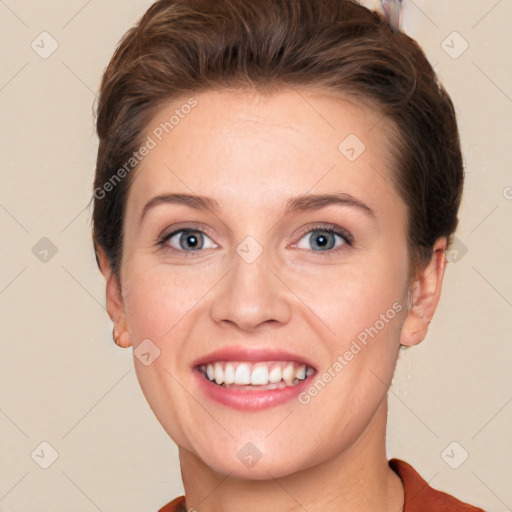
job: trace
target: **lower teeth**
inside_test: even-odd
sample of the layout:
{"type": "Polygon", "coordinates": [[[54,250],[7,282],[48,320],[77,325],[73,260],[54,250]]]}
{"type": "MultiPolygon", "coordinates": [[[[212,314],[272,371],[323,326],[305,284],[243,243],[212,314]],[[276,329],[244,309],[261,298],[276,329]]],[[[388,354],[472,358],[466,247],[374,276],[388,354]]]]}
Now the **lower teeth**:
{"type": "Polygon", "coordinates": [[[207,376],[203,374],[208,381],[213,383],[219,386],[227,388],[232,388],[248,390],[263,390],[282,389],[289,386],[293,386],[297,384],[302,381],[296,378],[291,384],[287,384],[286,382],[282,381],[265,385],[249,385],[227,384],[226,383],[218,384],[215,380],[211,381],[207,376]]]}

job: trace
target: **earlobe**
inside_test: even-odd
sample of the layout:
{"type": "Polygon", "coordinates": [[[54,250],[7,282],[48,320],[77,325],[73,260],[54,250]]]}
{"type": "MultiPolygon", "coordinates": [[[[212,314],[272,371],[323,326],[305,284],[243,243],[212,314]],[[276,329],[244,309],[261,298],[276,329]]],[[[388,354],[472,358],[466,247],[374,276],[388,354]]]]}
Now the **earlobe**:
{"type": "Polygon", "coordinates": [[[113,272],[111,266],[105,253],[101,248],[96,248],[96,254],[100,269],[106,280],[106,307],[110,318],[114,324],[112,335],[115,342],[119,347],[126,348],[131,346],[131,338],[127,327],[124,310],[124,302],[119,281],[113,272]]]}
{"type": "Polygon", "coordinates": [[[411,298],[406,317],[402,327],[400,338],[400,345],[406,346],[410,346],[418,344],[425,338],[428,331],[428,327],[433,317],[440,298],[446,262],[445,251],[446,251],[447,241],[445,237],[441,237],[434,244],[431,258],[428,264],[418,272],[415,279],[410,285],[409,289],[411,298]]]}

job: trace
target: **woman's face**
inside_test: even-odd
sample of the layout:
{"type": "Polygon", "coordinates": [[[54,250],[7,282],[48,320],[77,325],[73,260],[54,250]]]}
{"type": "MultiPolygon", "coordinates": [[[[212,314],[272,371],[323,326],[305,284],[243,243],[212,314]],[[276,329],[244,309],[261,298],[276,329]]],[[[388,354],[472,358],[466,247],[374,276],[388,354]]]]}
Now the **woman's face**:
{"type": "MultiPolygon", "coordinates": [[[[383,441],[386,416],[386,393],[395,367],[408,283],[408,256],[405,232],[407,210],[392,184],[382,115],[326,92],[300,89],[279,92],[266,97],[254,92],[207,92],[196,95],[197,106],[182,109],[187,99],[163,107],[147,127],[144,139],[150,149],[135,172],[126,205],[121,275],[123,310],[120,320],[130,334],[137,376],[144,393],[158,420],[184,453],[219,472],[256,480],[287,475],[339,455],[383,441]],[[265,391],[222,386],[208,381],[197,365],[211,361],[221,361],[213,376],[227,373],[226,360],[241,379],[246,374],[264,379],[277,366],[304,362],[316,372],[292,387],[265,391]],[[174,194],[200,196],[208,201],[156,201],[144,211],[145,205],[157,196],[174,194]],[[162,129],[177,109],[180,114],[162,129]],[[226,348],[230,353],[211,355],[226,348]],[[251,360],[251,366],[238,365],[251,360]]],[[[303,378],[299,364],[292,367],[303,378]]]]}

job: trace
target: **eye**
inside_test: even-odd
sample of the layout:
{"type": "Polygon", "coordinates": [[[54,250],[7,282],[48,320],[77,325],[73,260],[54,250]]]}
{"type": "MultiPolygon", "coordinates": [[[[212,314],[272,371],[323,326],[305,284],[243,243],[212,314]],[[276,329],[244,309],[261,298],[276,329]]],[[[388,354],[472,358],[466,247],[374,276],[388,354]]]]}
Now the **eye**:
{"type": "MultiPolygon", "coordinates": [[[[301,240],[292,246],[303,249],[313,249],[313,251],[319,253],[323,252],[332,253],[336,253],[341,250],[347,245],[353,246],[353,239],[349,232],[336,226],[328,225],[312,226],[302,233],[301,240]]],[[[183,228],[161,235],[158,240],[158,245],[170,250],[179,252],[190,253],[198,252],[203,249],[216,248],[218,247],[209,236],[200,229],[194,228],[183,228]]]]}
{"type": "Polygon", "coordinates": [[[314,252],[337,252],[346,245],[351,246],[353,242],[350,234],[345,229],[322,226],[316,226],[309,229],[297,244],[293,246],[303,249],[308,249],[312,248],[314,252]]]}
{"type": "Polygon", "coordinates": [[[177,251],[196,252],[202,249],[215,248],[218,246],[201,230],[190,228],[184,229],[176,230],[168,234],[164,234],[157,242],[161,245],[170,245],[172,249],[177,251]],[[205,239],[209,240],[211,244],[205,243],[205,239]]]}

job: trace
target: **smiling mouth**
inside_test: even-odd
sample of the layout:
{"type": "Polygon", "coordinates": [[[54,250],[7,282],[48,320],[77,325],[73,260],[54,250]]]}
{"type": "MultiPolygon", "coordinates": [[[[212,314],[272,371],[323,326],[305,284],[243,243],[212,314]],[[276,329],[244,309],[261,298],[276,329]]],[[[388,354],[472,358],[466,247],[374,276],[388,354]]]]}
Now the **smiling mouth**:
{"type": "Polygon", "coordinates": [[[255,362],[233,361],[217,361],[202,365],[196,367],[207,380],[221,387],[238,389],[255,390],[265,390],[280,389],[297,385],[315,373],[315,369],[304,364],[290,361],[267,361],[255,362]]]}

